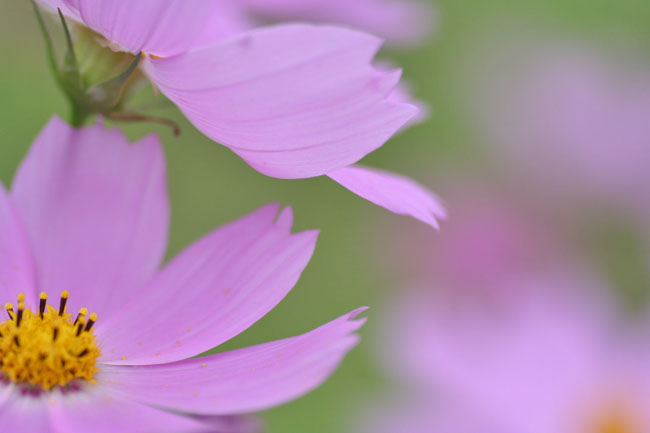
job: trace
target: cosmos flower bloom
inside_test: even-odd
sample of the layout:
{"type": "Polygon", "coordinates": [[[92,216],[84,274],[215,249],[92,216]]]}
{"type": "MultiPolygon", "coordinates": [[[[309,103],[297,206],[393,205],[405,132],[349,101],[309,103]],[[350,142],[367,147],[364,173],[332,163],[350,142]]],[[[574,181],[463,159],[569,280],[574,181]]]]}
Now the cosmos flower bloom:
{"type": "Polygon", "coordinates": [[[570,254],[562,236],[555,240],[544,218],[538,219],[501,195],[496,197],[476,188],[473,193],[459,197],[449,194],[451,207],[456,213],[426,257],[434,272],[425,267],[413,290],[399,290],[399,298],[388,305],[384,317],[389,318],[379,338],[380,354],[389,372],[403,383],[402,391],[391,389],[392,400],[371,410],[358,431],[378,433],[409,431],[447,433],[451,432],[526,433],[563,432],[596,433],[614,432],[635,433],[649,431],[650,377],[647,367],[650,357],[647,347],[647,323],[624,323],[616,301],[608,296],[610,290],[595,271],[570,254]]]}
{"type": "Polygon", "coordinates": [[[159,141],[151,135],[132,145],[120,132],[98,125],[76,130],[54,117],[37,139],[17,173],[10,194],[0,187],[0,294],[6,303],[6,319],[0,323],[1,424],[6,431],[53,432],[202,432],[235,425],[229,417],[275,406],[304,394],[324,381],[359,339],[354,333],[365,321],[355,319],[360,309],[300,336],[199,358],[192,358],[236,336],[266,314],[291,290],[313,253],[317,231],[291,234],[292,212],[270,204],[203,237],[159,270],[166,244],[169,216],[163,155],[159,141]]]}
{"type": "Polygon", "coordinates": [[[93,30],[100,45],[131,55],[144,54],[139,68],[159,90],[179,107],[190,121],[204,134],[229,148],[260,173],[279,178],[301,178],[328,175],[342,185],[374,203],[384,206],[396,213],[413,216],[435,226],[435,219],[445,214],[434,195],[415,182],[381,171],[352,165],[378,148],[419,112],[414,105],[404,101],[400,91],[394,93],[400,79],[400,71],[373,67],[371,62],[382,42],[377,38],[361,32],[335,27],[295,24],[255,29],[224,38],[222,29],[234,27],[228,24],[227,2],[196,0],[150,0],[135,2],[128,0],[40,0],[50,8],[58,7],[71,19],[93,30]],[[401,199],[384,200],[385,195],[399,195],[401,199]]]}
{"type": "MultiPolygon", "coordinates": [[[[552,431],[595,433],[612,432],[634,433],[648,431],[650,424],[647,408],[650,403],[650,375],[647,368],[650,357],[646,343],[648,333],[620,327],[611,308],[616,302],[595,302],[592,282],[570,277],[532,280],[509,293],[509,297],[481,303],[468,297],[463,304],[438,296],[414,295],[403,306],[401,331],[409,335],[407,344],[401,344],[403,358],[402,371],[410,371],[427,390],[418,389],[418,402],[421,410],[391,414],[393,419],[401,418],[426,425],[429,432],[468,432],[480,425],[482,431],[495,432],[541,433],[552,431]]],[[[389,430],[370,430],[383,433],[389,430]]]]}

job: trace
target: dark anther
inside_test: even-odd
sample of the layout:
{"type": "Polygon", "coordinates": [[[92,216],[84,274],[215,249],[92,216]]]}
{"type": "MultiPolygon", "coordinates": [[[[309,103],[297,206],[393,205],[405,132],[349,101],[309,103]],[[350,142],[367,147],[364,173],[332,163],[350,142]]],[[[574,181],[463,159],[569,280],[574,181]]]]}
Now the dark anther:
{"type": "Polygon", "coordinates": [[[81,323],[79,323],[77,327],[76,336],[79,336],[84,328],[84,325],[82,321],[81,323]]]}
{"type": "Polygon", "coordinates": [[[89,320],[85,327],[85,331],[90,331],[93,326],[95,322],[91,319],[89,319],[89,320]]]}
{"type": "Polygon", "coordinates": [[[43,317],[45,310],[47,302],[47,298],[45,298],[41,297],[40,301],[39,310],[39,314],[41,319],[43,319],[43,317]]]}
{"type": "Polygon", "coordinates": [[[80,358],[84,356],[88,353],[88,349],[86,347],[82,352],[76,356],[80,358]]]}
{"type": "Polygon", "coordinates": [[[19,308],[17,314],[16,322],[16,326],[19,327],[22,320],[24,310],[19,308]]]}
{"type": "Polygon", "coordinates": [[[56,341],[56,340],[58,336],[58,332],[59,332],[58,328],[55,327],[53,330],[53,336],[52,341],[56,341]]]}
{"type": "Polygon", "coordinates": [[[73,324],[73,326],[77,325],[77,324],[82,316],[83,316],[85,315],[80,312],[79,312],[73,324]]]}
{"type": "Polygon", "coordinates": [[[64,292],[61,297],[60,302],[59,313],[58,311],[59,316],[62,316],[64,314],[66,305],[68,299],[67,292],[64,292]]]}
{"type": "Polygon", "coordinates": [[[16,346],[20,347],[20,344],[19,339],[17,335],[14,336],[14,341],[16,345],[16,346]]]}

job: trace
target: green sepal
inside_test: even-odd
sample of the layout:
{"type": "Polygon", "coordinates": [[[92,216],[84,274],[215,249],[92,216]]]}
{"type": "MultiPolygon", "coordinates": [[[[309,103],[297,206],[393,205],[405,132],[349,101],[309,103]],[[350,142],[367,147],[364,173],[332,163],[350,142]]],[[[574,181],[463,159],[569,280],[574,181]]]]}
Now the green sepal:
{"type": "Polygon", "coordinates": [[[51,38],[37,4],[36,4],[35,0],[30,0],[32,4],[37,20],[39,27],[45,43],[46,54],[48,62],[48,65],[58,85],[62,87],[62,81],[58,65],[58,63],[51,38]]]}
{"type": "Polygon", "coordinates": [[[106,81],[90,87],[85,92],[85,105],[92,111],[98,113],[108,113],[120,103],[122,99],[124,87],[130,77],[136,70],[143,55],[139,52],[124,71],[115,77],[106,81]]]}
{"type": "MultiPolygon", "coordinates": [[[[31,0],[41,32],[45,41],[48,63],[57,83],[71,104],[71,124],[76,127],[81,126],[88,117],[94,114],[101,114],[108,117],[121,109],[125,93],[132,91],[140,80],[141,74],[136,72],[143,53],[139,53],[134,57],[128,53],[119,53],[108,50],[92,42],[94,33],[88,30],[81,29],[81,41],[82,63],[79,62],[70,30],[62,11],[58,8],[58,15],[64,31],[66,46],[65,56],[60,68],[50,35],[35,0],[31,0]],[[108,79],[112,74],[118,74],[108,79]]],[[[120,113],[114,116],[120,120],[137,121],[158,121],[159,119],[141,115],[120,113]]]]}
{"type": "Polygon", "coordinates": [[[66,43],[66,48],[61,75],[64,85],[69,93],[83,93],[84,87],[79,70],[74,49],[74,45],[71,36],[70,32],[65,19],[60,9],[58,9],[59,17],[64,31],[66,43]]]}

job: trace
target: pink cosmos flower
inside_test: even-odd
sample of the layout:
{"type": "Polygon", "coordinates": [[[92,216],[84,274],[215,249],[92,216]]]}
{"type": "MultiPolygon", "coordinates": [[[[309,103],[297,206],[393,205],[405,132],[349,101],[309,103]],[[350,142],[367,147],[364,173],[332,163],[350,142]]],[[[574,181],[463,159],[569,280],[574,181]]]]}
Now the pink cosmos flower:
{"type": "Polygon", "coordinates": [[[10,194],[0,186],[0,296],[5,300],[8,318],[0,324],[0,422],[3,431],[38,432],[196,432],[229,430],[238,423],[222,417],[262,410],[296,398],[322,383],[359,339],[354,333],[364,323],[357,310],[303,335],[210,356],[191,358],[236,336],[272,309],[292,288],[312,255],[318,233],[312,230],[291,235],[292,213],[288,208],[278,213],[277,205],[268,205],[203,237],[159,270],[166,244],[169,219],[163,153],[157,138],[150,136],[130,145],[122,134],[99,125],[76,130],[54,117],[36,140],[17,173],[10,194]]]}
{"type": "Polygon", "coordinates": [[[229,148],[255,169],[267,175],[282,178],[302,178],[326,175],[357,194],[396,213],[410,215],[433,226],[444,213],[435,196],[423,187],[408,179],[378,170],[353,165],[366,155],[378,148],[417,114],[418,109],[394,92],[400,79],[400,71],[375,68],[370,64],[381,44],[380,39],[361,32],[335,27],[295,24],[255,29],[224,38],[224,32],[231,34],[237,27],[230,2],[214,0],[141,0],[39,0],[50,8],[60,7],[65,15],[95,31],[102,43],[114,50],[133,54],[146,53],[140,67],[151,82],[183,111],[187,118],[204,134],[229,148]]]}
{"type": "MultiPolygon", "coordinates": [[[[507,433],[577,432],[582,433],[622,432],[633,433],[649,431],[650,377],[647,367],[650,357],[646,347],[647,333],[621,328],[608,307],[594,299],[592,281],[569,277],[565,278],[535,279],[517,287],[520,291],[510,290],[510,297],[480,303],[467,297],[463,302],[452,302],[442,296],[414,295],[402,304],[400,331],[408,336],[400,345],[402,359],[401,370],[410,372],[420,385],[415,393],[418,403],[402,413],[393,413],[388,418],[424,425],[420,432],[469,432],[480,426],[481,431],[507,433]]],[[[384,433],[392,430],[381,428],[370,431],[384,433]]]]}
{"type": "Polygon", "coordinates": [[[641,324],[624,322],[601,276],[573,255],[564,238],[556,239],[545,218],[529,213],[505,194],[490,193],[485,187],[469,187],[472,192],[457,196],[447,191],[454,214],[438,242],[414,247],[412,255],[426,261],[412,290],[400,290],[397,298],[387,306],[383,316],[389,318],[378,338],[379,357],[403,388],[393,386],[390,400],[371,410],[358,431],[377,433],[403,432],[460,433],[540,433],[557,432],[600,433],[609,432],[638,433],[650,430],[647,408],[650,404],[650,353],[647,349],[647,320],[641,324]]]}

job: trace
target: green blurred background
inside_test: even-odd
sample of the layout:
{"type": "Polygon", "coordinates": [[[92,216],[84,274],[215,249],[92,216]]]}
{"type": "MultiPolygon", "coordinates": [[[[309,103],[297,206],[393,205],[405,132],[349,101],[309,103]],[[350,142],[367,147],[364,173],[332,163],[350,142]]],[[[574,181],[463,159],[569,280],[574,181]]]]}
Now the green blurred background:
{"type": "MultiPolygon", "coordinates": [[[[169,187],[172,204],[172,226],[168,258],[213,228],[273,200],[294,207],[297,229],[316,228],[323,230],[314,257],[296,287],[276,309],[222,349],[237,347],[301,333],[361,305],[380,307],[387,295],[406,283],[409,275],[386,263],[385,253],[388,243],[375,240],[385,231],[415,230],[435,243],[435,231],[404,218],[396,216],[363,201],[326,178],[289,181],[267,178],[255,172],[229,150],[210,141],[189,125],[171,105],[156,113],[178,120],[184,133],[176,139],[167,128],[149,125],[125,126],[126,133],[135,138],[152,129],[161,135],[168,158],[169,187]]],[[[433,106],[433,116],[425,123],[403,132],[363,162],[410,175],[434,188],[438,172],[462,177],[463,167],[481,166],[481,138],[463,110],[463,66],[468,54],[479,47],[487,34],[500,31],[504,22],[527,28],[527,33],[568,34],[597,45],[608,45],[614,39],[625,38],[643,52],[650,52],[650,2],[646,0],[436,0],[437,25],[429,40],[413,48],[382,51],[382,57],[389,58],[404,68],[404,76],[412,85],[416,96],[433,106]]],[[[67,117],[67,103],[56,88],[46,66],[42,41],[28,0],[3,0],[0,12],[0,52],[3,56],[0,71],[0,179],[7,186],[32,140],[53,113],[67,117]]],[[[392,390],[375,364],[376,348],[362,342],[325,385],[300,400],[264,413],[270,432],[334,433],[349,430],[350,423],[369,398],[392,390]]],[[[381,324],[381,307],[369,310],[369,321],[361,333],[370,336],[381,324]]],[[[140,98],[153,99],[153,95],[144,93],[140,98]]]]}

